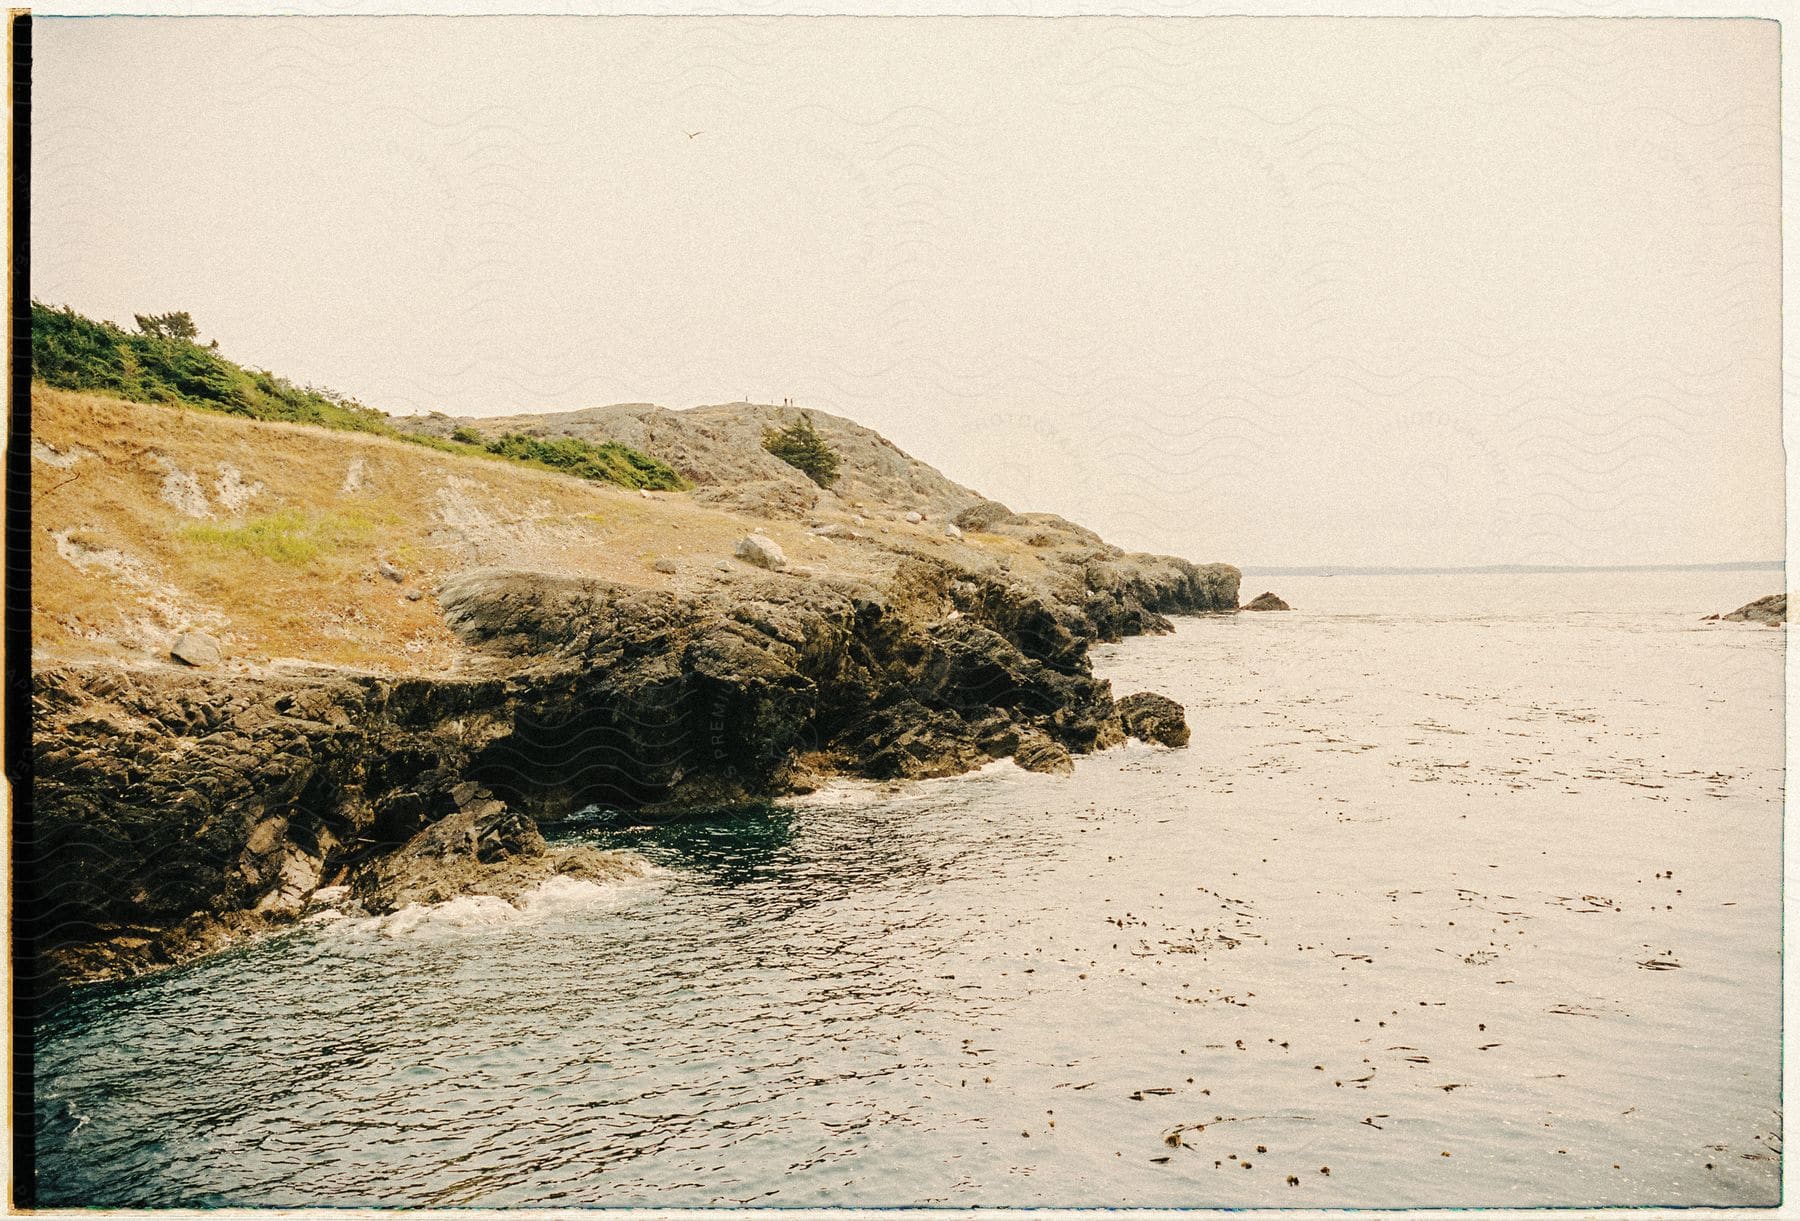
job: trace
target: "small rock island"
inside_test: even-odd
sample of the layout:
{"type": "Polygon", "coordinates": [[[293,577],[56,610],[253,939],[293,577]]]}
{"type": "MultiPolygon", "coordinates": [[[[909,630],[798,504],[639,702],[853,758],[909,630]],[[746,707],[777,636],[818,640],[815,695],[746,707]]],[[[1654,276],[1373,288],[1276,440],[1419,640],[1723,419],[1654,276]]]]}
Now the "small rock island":
{"type": "Polygon", "coordinates": [[[1707,620],[1735,622],[1751,622],[1773,627],[1783,626],[1787,620],[1787,598],[1785,592],[1763,597],[1745,605],[1728,614],[1707,616],[1707,620]]]}

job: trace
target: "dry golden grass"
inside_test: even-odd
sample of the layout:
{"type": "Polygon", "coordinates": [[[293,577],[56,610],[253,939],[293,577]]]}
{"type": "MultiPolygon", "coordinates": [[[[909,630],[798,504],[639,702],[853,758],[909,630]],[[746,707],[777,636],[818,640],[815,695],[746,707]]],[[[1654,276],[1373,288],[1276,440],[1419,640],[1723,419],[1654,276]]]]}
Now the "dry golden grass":
{"type": "Polygon", "coordinates": [[[707,579],[749,528],[764,529],[798,566],[867,578],[892,567],[891,546],[1007,562],[1027,580],[1046,571],[1033,548],[1012,538],[981,534],[961,543],[944,538],[939,523],[874,522],[858,531],[884,534],[883,546],[829,541],[810,535],[803,522],[766,520],[697,505],[687,493],[640,493],[505,462],[450,454],[382,437],[269,422],[59,390],[33,386],[33,643],[42,659],[90,657],[163,661],[175,633],[198,628],[219,638],[231,666],[252,666],[284,657],[381,671],[444,672],[465,658],[431,596],[442,579],[462,569],[490,565],[563,573],[649,588],[707,579]],[[380,574],[383,561],[404,575],[400,584],[380,574]],[[653,563],[676,560],[678,575],[657,572],[653,563]]]}
{"type": "Polygon", "coordinates": [[[35,648],[49,656],[163,657],[172,633],[196,627],[216,635],[238,664],[286,657],[371,668],[429,672],[454,667],[461,653],[430,595],[444,575],[487,563],[568,573],[651,587],[673,580],[650,566],[658,557],[709,564],[726,556],[750,524],[761,524],[798,564],[842,556],[795,522],[757,522],[697,506],[683,493],[638,493],[509,464],[456,456],[379,437],[265,422],[63,391],[35,385],[33,437],[57,461],[87,451],[67,468],[34,460],[33,582],[35,648]],[[381,560],[404,573],[404,585],[379,575],[381,560]],[[233,487],[257,489],[245,499],[233,487]]]}

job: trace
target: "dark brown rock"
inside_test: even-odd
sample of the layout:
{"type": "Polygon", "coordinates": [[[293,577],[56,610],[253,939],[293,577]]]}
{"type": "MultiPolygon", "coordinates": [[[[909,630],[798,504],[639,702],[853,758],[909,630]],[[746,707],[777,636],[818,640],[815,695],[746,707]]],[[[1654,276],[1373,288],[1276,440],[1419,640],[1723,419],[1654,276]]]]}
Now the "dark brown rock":
{"type": "Polygon", "coordinates": [[[600,882],[643,874],[645,864],[631,853],[605,852],[587,846],[549,849],[535,822],[493,798],[487,790],[461,784],[451,794],[463,798],[458,810],[421,830],[402,846],[352,872],[349,892],[365,911],[379,915],[409,906],[439,903],[464,895],[489,895],[513,901],[556,873],[600,882]]]}
{"type": "Polygon", "coordinates": [[[1190,730],[1185,720],[1185,710],[1179,703],[1159,693],[1139,692],[1117,700],[1118,717],[1126,733],[1143,741],[1174,747],[1186,746],[1190,739],[1190,730]]]}
{"type": "Polygon", "coordinates": [[[1250,611],[1286,611],[1292,609],[1287,603],[1272,592],[1266,591],[1244,605],[1240,609],[1250,611]]]}
{"type": "Polygon", "coordinates": [[[1072,773],[1074,769],[1073,759],[1067,749],[1041,732],[1033,730],[1023,735],[1012,756],[1018,766],[1028,771],[1043,773],[1062,774],[1072,773]]]}

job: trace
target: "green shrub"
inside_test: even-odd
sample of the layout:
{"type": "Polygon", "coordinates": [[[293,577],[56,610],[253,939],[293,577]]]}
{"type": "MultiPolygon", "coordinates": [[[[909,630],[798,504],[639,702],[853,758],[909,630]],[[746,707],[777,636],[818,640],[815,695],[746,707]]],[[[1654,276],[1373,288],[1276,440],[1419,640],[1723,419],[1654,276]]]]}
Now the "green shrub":
{"type": "Polygon", "coordinates": [[[763,447],[776,457],[806,474],[820,487],[828,487],[837,480],[840,457],[814,429],[809,417],[803,415],[786,429],[764,429],[763,447]]]}
{"type": "Polygon", "coordinates": [[[197,340],[197,329],[188,311],[181,311],[158,315],[133,315],[139,332],[146,335],[192,342],[197,340]]]}
{"type": "Polygon", "coordinates": [[[195,343],[193,322],[185,312],[137,317],[141,330],[131,333],[110,322],[95,322],[67,308],[57,309],[32,302],[32,352],[34,376],[58,388],[109,393],[132,399],[205,408],[265,420],[278,420],[371,432],[390,432],[384,414],[324,388],[301,387],[267,372],[246,369],[220,355],[214,346],[195,343]]]}
{"type": "Polygon", "coordinates": [[[588,479],[653,490],[676,490],[687,486],[674,469],[656,459],[614,441],[595,443],[572,437],[537,438],[509,432],[484,444],[487,451],[499,456],[539,465],[588,479]]]}

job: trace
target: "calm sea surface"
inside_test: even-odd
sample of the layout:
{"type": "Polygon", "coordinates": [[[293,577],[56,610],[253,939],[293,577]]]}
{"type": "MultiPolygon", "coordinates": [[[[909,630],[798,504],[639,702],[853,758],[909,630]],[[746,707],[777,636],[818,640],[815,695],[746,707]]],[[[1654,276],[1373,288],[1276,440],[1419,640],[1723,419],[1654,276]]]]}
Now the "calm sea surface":
{"type": "Polygon", "coordinates": [[[1261,579],[1299,608],[1293,613],[1182,620],[1176,634],[1098,650],[1117,691],[1159,690],[1185,703],[1195,738],[1185,751],[1130,746],[1081,760],[1073,777],[1028,776],[1009,765],[894,792],[845,785],[763,813],[589,838],[639,848],[663,867],[649,882],[545,891],[523,912],[484,900],[386,918],[323,921],[175,973],[78,994],[41,1031],[38,1126],[43,1203],[100,1205],[1035,1204],[1285,1205],[1766,1204],[1778,1199],[1783,631],[1695,621],[1776,589],[1779,572],[1261,579]]]}

